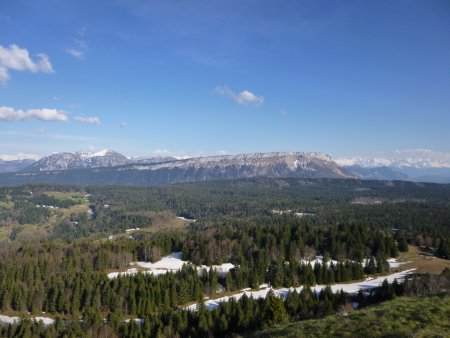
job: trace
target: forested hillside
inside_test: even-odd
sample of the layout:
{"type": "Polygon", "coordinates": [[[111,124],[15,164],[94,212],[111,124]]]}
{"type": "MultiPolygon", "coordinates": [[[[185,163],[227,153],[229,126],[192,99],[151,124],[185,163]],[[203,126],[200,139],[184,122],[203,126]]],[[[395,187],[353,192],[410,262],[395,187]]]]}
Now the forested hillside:
{"type": "MultiPolygon", "coordinates": [[[[325,285],[364,280],[370,276],[392,274],[393,266],[386,260],[398,257],[401,267],[403,256],[412,244],[424,254],[449,258],[450,216],[450,186],[396,182],[289,178],[285,179],[248,179],[233,181],[219,181],[144,188],[107,186],[67,186],[33,185],[0,189],[0,315],[31,318],[46,317],[54,323],[47,328],[27,321],[1,328],[4,336],[24,336],[32,333],[43,336],[113,336],[221,336],[269,327],[273,324],[322,317],[341,310],[356,301],[363,306],[410,293],[418,288],[417,282],[387,284],[364,295],[354,295],[333,291],[325,285]],[[212,299],[238,294],[242,289],[261,290],[268,287],[272,289],[302,287],[302,292],[287,293],[284,300],[269,292],[265,298],[255,299],[247,297],[222,303],[210,312],[203,303],[205,297],[212,299]],[[166,265],[156,272],[144,268],[151,262],[171,261],[165,256],[177,251],[186,264],[169,270],[166,265]],[[317,294],[309,288],[316,285],[325,286],[317,294]],[[185,310],[191,304],[198,304],[197,311],[185,310]],[[226,270],[217,270],[223,264],[230,267],[226,270]]],[[[413,279],[436,291],[448,289],[448,270],[436,281],[428,283],[425,278],[413,279]]]]}

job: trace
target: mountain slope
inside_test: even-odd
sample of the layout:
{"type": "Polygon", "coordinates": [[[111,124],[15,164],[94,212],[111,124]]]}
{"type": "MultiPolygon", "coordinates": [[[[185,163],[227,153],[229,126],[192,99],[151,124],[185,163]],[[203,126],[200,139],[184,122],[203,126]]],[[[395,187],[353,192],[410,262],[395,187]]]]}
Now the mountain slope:
{"type": "MultiPolygon", "coordinates": [[[[249,177],[291,177],[314,178],[355,178],[355,176],[342,169],[326,155],[318,153],[263,153],[207,157],[194,158],[153,164],[143,163],[103,167],[99,166],[89,168],[66,170],[35,170],[26,172],[0,176],[0,185],[14,185],[26,183],[49,183],[86,185],[97,184],[138,185],[144,186],[149,185],[202,181],[218,179],[233,179],[249,177]]],[[[63,162],[62,168],[67,168],[67,162],[63,162]]],[[[55,168],[57,163],[45,168],[55,168]]]]}
{"type": "Polygon", "coordinates": [[[23,170],[28,167],[33,163],[35,162],[35,161],[31,159],[15,160],[1,160],[0,158],[0,173],[5,173],[18,172],[23,170]]]}
{"type": "Polygon", "coordinates": [[[449,328],[448,315],[450,308],[450,294],[438,296],[418,297],[401,297],[381,304],[377,306],[370,307],[344,315],[340,314],[317,320],[306,320],[277,326],[266,330],[249,334],[245,337],[253,338],[260,337],[343,337],[448,337],[449,328]]]}
{"type": "Polygon", "coordinates": [[[45,157],[34,163],[27,168],[27,171],[48,171],[72,169],[89,168],[105,167],[121,165],[129,163],[128,158],[116,152],[109,150],[105,150],[97,153],[79,152],[72,152],[58,153],[45,157]]]}

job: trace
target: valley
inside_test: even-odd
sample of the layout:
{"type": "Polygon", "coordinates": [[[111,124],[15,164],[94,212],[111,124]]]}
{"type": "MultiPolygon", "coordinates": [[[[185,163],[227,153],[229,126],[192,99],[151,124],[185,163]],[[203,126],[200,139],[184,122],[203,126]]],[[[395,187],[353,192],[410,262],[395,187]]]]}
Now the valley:
{"type": "Polygon", "coordinates": [[[146,187],[34,185],[0,188],[0,252],[3,258],[0,264],[0,320],[5,324],[0,329],[41,334],[127,337],[134,334],[147,336],[177,334],[198,336],[240,334],[291,321],[318,319],[349,308],[366,308],[395,297],[438,293],[449,289],[450,253],[448,220],[450,216],[450,186],[436,184],[320,178],[247,178],[236,180],[211,181],[146,187]]]}

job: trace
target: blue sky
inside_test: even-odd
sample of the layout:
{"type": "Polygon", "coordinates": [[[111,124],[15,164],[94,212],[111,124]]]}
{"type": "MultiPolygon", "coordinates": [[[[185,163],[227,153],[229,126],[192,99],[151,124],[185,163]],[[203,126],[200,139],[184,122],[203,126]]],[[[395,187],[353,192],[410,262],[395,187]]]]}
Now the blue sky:
{"type": "Polygon", "coordinates": [[[30,153],[40,155],[63,151],[113,149],[130,156],[166,153],[179,156],[272,151],[320,151],[336,156],[353,155],[414,148],[450,151],[450,1],[440,1],[233,1],[60,0],[2,0],[0,4],[0,154],[30,153]]]}

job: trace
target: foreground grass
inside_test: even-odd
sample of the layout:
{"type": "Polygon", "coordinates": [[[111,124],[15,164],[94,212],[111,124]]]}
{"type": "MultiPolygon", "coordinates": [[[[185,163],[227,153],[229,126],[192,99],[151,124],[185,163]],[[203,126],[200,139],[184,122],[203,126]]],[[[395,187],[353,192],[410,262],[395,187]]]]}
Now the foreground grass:
{"type": "Polygon", "coordinates": [[[348,314],[347,316],[335,315],[319,320],[311,320],[293,323],[254,333],[247,337],[450,337],[450,293],[443,296],[400,298],[348,314]]]}

